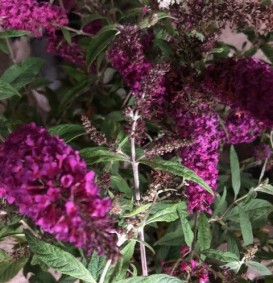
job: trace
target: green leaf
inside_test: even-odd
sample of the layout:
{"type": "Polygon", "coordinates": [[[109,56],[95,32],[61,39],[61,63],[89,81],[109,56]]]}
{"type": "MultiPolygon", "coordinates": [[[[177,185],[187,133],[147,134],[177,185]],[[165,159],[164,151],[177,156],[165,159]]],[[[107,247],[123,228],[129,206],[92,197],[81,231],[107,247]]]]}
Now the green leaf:
{"type": "Polygon", "coordinates": [[[65,91],[65,93],[63,93],[61,101],[59,106],[58,111],[59,114],[63,114],[63,111],[77,98],[81,95],[85,93],[89,88],[92,83],[93,82],[97,79],[95,78],[97,77],[89,75],[91,76],[87,79],[85,79],[78,83],[74,86],[65,91]]]}
{"type": "Polygon", "coordinates": [[[1,79],[0,80],[0,100],[4,100],[5,99],[10,98],[16,95],[17,96],[21,96],[19,92],[12,86],[7,82],[1,79]]]}
{"type": "Polygon", "coordinates": [[[139,23],[139,27],[142,29],[150,28],[151,27],[155,25],[161,20],[167,18],[172,18],[169,13],[161,12],[157,12],[159,13],[154,13],[154,14],[145,18],[139,23]]]}
{"type": "Polygon", "coordinates": [[[232,270],[236,273],[238,273],[239,269],[240,271],[241,266],[241,262],[239,261],[233,261],[235,262],[230,262],[224,265],[223,267],[226,269],[232,270]]]}
{"type": "Polygon", "coordinates": [[[125,279],[117,282],[115,283],[182,283],[186,281],[181,281],[180,279],[164,274],[154,274],[156,275],[151,275],[146,277],[142,276],[139,276],[132,278],[125,279]]]}
{"type": "Polygon", "coordinates": [[[178,212],[177,212],[178,210],[183,211],[184,209],[185,213],[187,211],[187,207],[185,202],[178,202],[180,203],[170,204],[170,206],[157,212],[149,217],[146,222],[146,225],[156,222],[170,222],[174,221],[179,218],[178,212]]]}
{"type": "Polygon", "coordinates": [[[112,41],[115,37],[117,33],[117,29],[114,25],[110,25],[103,28],[95,37],[91,39],[89,46],[87,48],[87,65],[90,66],[95,60],[107,47],[112,41]]]}
{"type": "Polygon", "coordinates": [[[131,212],[124,215],[125,218],[131,217],[139,214],[140,213],[147,211],[151,206],[153,204],[149,203],[147,204],[145,204],[140,206],[136,208],[132,211],[131,212]]]}
{"type": "Polygon", "coordinates": [[[191,248],[192,243],[194,238],[194,234],[192,230],[189,222],[187,218],[188,214],[188,213],[183,210],[178,210],[178,215],[179,213],[180,220],[182,227],[183,232],[185,241],[187,245],[187,246],[191,248]]]}
{"type": "Polygon", "coordinates": [[[11,65],[4,73],[1,78],[3,80],[11,84],[15,89],[19,89],[30,83],[34,80],[36,76],[39,72],[44,63],[43,59],[37,58],[28,58],[22,61],[22,62],[11,65]]]}
{"type": "Polygon", "coordinates": [[[10,280],[17,275],[17,273],[21,270],[28,260],[28,258],[24,257],[16,260],[2,261],[0,263],[0,283],[8,283],[9,281],[10,280]]]}
{"type": "MultiPolygon", "coordinates": [[[[243,204],[241,206],[241,211],[242,209],[245,213],[249,215],[249,217],[252,222],[256,221],[258,222],[265,217],[266,217],[273,211],[273,207],[271,203],[265,200],[259,199],[253,199],[248,202],[249,203],[243,204]]],[[[235,222],[239,222],[239,210],[238,206],[236,206],[223,218],[226,219],[231,220],[235,222]]]]}
{"type": "Polygon", "coordinates": [[[0,51],[7,55],[9,55],[9,51],[6,40],[2,38],[0,38],[0,51]]]}
{"type": "Polygon", "coordinates": [[[212,218],[217,215],[217,214],[222,212],[222,210],[225,205],[225,204],[227,193],[226,187],[225,187],[222,195],[218,203],[216,203],[215,207],[216,207],[213,213],[212,218]]]}
{"type": "Polygon", "coordinates": [[[58,283],[74,283],[77,279],[74,278],[69,276],[63,275],[58,281],[58,283]]]}
{"type": "Polygon", "coordinates": [[[260,47],[262,48],[260,48],[265,55],[270,61],[272,64],[273,62],[273,48],[272,46],[268,44],[265,44],[260,47]]]}
{"type": "Polygon", "coordinates": [[[112,267],[109,271],[107,277],[107,282],[117,282],[117,281],[122,279],[125,277],[127,270],[129,266],[130,261],[133,256],[135,248],[136,242],[135,240],[130,240],[128,244],[121,250],[121,254],[123,255],[123,258],[118,261],[118,263],[113,266],[112,267]]]}
{"type": "Polygon", "coordinates": [[[241,260],[237,257],[237,255],[230,252],[224,252],[219,250],[209,249],[201,252],[209,258],[217,260],[224,262],[232,262],[241,260]]]}
{"type": "Polygon", "coordinates": [[[5,238],[5,237],[15,235],[21,233],[21,229],[16,225],[7,226],[7,225],[2,228],[1,226],[0,233],[0,239],[5,238]]]}
{"type": "Polygon", "coordinates": [[[18,30],[7,30],[9,31],[4,31],[0,32],[0,39],[5,38],[3,39],[8,38],[18,37],[22,36],[29,35],[29,32],[28,31],[18,30]]]}
{"type": "Polygon", "coordinates": [[[197,30],[192,30],[189,35],[189,36],[197,38],[197,39],[202,42],[206,39],[205,38],[204,34],[201,33],[196,31],[197,30]]]}
{"type": "Polygon", "coordinates": [[[133,188],[130,188],[125,180],[119,175],[112,175],[111,178],[111,187],[118,189],[121,192],[127,195],[130,195],[130,197],[133,193],[133,188]]]}
{"type": "Polygon", "coordinates": [[[167,58],[171,58],[172,55],[173,57],[174,52],[170,45],[168,41],[163,39],[155,39],[154,41],[154,45],[159,47],[162,52],[167,58]]]}
{"type": "Polygon", "coordinates": [[[144,8],[141,7],[136,7],[138,8],[133,8],[128,10],[122,15],[120,19],[124,19],[130,17],[140,15],[142,13],[142,9],[144,8]]]}
{"type": "Polygon", "coordinates": [[[253,261],[247,261],[245,264],[255,272],[256,272],[263,276],[272,275],[272,272],[265,266],[257,262],[253,261]]]}
{"type": "Polygon", "coordinates": [[[81,125],[73,124],[63,124],[50,128],[49,130],[50,134],[54,136],[55,135],[59,136],[60,138],[64,139],[65,142],[68,143],[75,139],[76,138],[85,134],[85,131],[84,131],[82,126],[81,125]]]}
{"type": "Polygon", "coordinates": [[[87,267],[87,268],[90,272],[92,276],[93,276],[95,280],[98,280],[100,276],[101,275],[103,270],[106,263],[106,258],[105,256],[101,256],[99,255],[95,252],[93,252],[91,259],[87,267]]]}
{"type": "Polygon", "coordinates": [[[249,216],[244,210],[239,207],[239,214],[240,226],[244,242],[244,245],[248,245],[252,244],[254,239],[253,240],[253,235],[251,222],[249,216]]]}
{"type": "Polygon", "coordinates": [[[90,283],[96,283],[96,282],[88,270],[84,266],[81,262],[69,253],[61,249],[50,244],[44,242],[40,240],[27,231],[25,231],[26,237],[29,243],[31,251],[41,260],[50,267],[62,273],[90,283]]]}
{"type": "Polygon", "coordinates": [[[175,231],[166,233],[162,238],[155,243],[155,245],[164,246],[181,246],[183,243],[183,238],[184,234],[181,226],[179,225],[175,231]]]}
{"type": "Polygon", "coordinates": [[[88,165],[89,165],[102,162],[109,162],[126,161],[125,157],[123,155],[110,151],[107,149],[103,147],[95,147],[93,148],[86,148],[80,151],[80,155],[85,159],[88,165]]]}
{"type": "Polygon", "coordinates": [[[7,261],[9,261],[10,257],[10,256],[5,250],[1,249],[0,250],[0,262],[7,261]]]}
{"type": "Polygon", "coordinates": [[[156,159],[150,160],[141,159],[139,162],[148,166],[156,170],[159,170],[169,172],[177,176],[183,177],[185,180],[189,180],[194,182],[200,185],[201,186],[212,195],[214,194],[212,190],[208,184],[200,177],[193,171],[184,166],[177,162],[169,161],[167,161],[157,158],[156,159]]]}
{"type": "Polygon", "coordinates": [[[199,217],[198,220],[198,232],[197,237],[200,248],[201,252],[210,248],[211,239],[211,235],[210,226],[206,216],[203,212],[199,217]]]}
{"type": "Polygon", "coordinates": [[[240,171],[240,167],[238,157],[236,152],[233,145],[232,147],[231,145],[230,152],[230,161],[232,180],[232,185],[234,192],[235,196],[235,200],[236,199],[240,189],[241,184],[240,171]]]}
{"type": "Polygon", "coordinates": [[[31,283],[55,283],[57,282],[55,278],[54,279],[53,275],[48,272],[42,271],[37,272],[35,275],[33,275],[31,276],[28,282],[31,283]]]}
{"type": "Polygon", "coordinates": [[[239,240],[232,235],[228,234],[227,237],[227,250],[232,253],[237,255],[238,258],[240,258],[240,253],[239,248],[237,242],[239,240]]]}
{"type": "Polygon", "coordinates": [[[72,42],[71,36],[70,32],[66,29],[62,27],[61,29],[64,37],[68,44],[70,45],[72,42]]]}
{"type": "Polygon", "coordinates": [[[273,195],[273,186],[269,184],[264,185],[260,186],[256,189],[256,192],[259,192],[257,191],[262,192],[268,194],[273,195]]]}
{"type": "Polygon", "coordinates": [[[121,254],[123,255],[122,263],[122,267],[119,274],[119,279],[121,279],[125,277],[127,270],[129,266],[129,263],[133,256],[135,250],[136,242],[135,240],[130,240],[128,244],[121,250],[121,254]]]}

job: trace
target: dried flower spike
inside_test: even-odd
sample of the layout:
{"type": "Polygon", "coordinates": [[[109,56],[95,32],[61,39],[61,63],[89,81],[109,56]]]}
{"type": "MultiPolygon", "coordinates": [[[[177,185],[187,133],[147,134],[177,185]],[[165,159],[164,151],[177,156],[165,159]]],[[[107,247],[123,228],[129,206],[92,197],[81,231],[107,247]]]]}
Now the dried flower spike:
{"type": "Polygon", "coordinates": [[[93,126],[87,116],[82,116],[81,120],[86,132],[89,136],[90,140],[99,145],[106,144],[107,142],[105,135],[100,132],[93,126]]]}
{"type": "Polygon", "coordinates": [[[145,154],[147,158],[150,158],[156,156],[164,155],[165,153],[169,153],[182,147],[190,145],[192,142],[188,140],[170,135],[164,135],[163,137],[152,142],[148,149],[145,150],[145,154]]]}

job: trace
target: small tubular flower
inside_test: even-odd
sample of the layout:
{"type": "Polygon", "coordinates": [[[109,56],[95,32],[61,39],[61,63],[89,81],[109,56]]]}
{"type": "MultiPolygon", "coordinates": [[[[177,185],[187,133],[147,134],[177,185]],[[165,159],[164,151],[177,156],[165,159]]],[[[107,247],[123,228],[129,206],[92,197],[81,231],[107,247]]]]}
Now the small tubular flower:
{"type": "Polygon", "coordinates": [[[80,157],[78,153],[56,136],[52,137],[46,129],[32,123],[15,130],[0,147],[0,197],[5,197],[10,203],[14,203],[19,209],[20,213],[29,217],[45,231],[55,235],[57,239],[74,244],[75,246],[85,248],[88,253],[94,250],[111,258],[117,256],[117,251],[113,224],[108,214],[111,208],[111,202],[109,198],[100,198],[99,190],[95,183],[95,172],[87,170],[86,164],[80,157]]]}

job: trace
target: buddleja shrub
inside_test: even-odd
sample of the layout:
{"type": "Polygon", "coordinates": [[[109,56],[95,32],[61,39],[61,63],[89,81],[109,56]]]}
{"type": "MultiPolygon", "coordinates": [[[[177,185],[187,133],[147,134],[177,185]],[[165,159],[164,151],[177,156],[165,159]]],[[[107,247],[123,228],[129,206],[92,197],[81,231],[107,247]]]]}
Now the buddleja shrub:
{"type": "Polygon", "coordinates": [[[273,70],[271,66],[272,54],[273,7],[270,1],[207,1],[203,0],[105,1],[76,1],[0,0],[0,49],[11,58],[11,64],[0,77],[1,118],[0,123],[0,241],[0,282],[9,282],[21,269],[28,282],[61,282],[117,283],[243,282],[257,277],[271,283],[270,261],[272,257],[272,194],[273,97],[273,70]],[[244,32],[251,44],[249,48],[243,45],[241,50],[219,41],[219,36],[227,27],[235,33],[244,32]],[[33,46],[44,46],[40,57],[30,57],[20,60],[16,46],[25,39],[33,46]],[[253,56],[258,50],[263,52],[266,62],[253,56]],[[8,250],[5,244],[12,242],[12,248],[8,250]]]}

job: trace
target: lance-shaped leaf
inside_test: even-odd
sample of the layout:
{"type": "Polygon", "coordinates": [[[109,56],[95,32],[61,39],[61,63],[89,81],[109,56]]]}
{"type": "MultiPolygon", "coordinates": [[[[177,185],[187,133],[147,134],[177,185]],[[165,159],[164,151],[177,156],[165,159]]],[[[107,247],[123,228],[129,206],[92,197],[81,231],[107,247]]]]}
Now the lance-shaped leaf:
{"type": "Polygon", "coordinates": [[[101,275],[104,267],[106,263],[106,258],[105,256],[101,256],[99,255],[95,252],[94,251],[91,257],[90,261],[87,267],[87,268],[91,273],[95,280],[98,280],[100,275],[101,275]]]}
{"type": "Polygon", "coordinates": [[[211,239],[211,235],[210,226],[208,222],[208,220],[205,214],[203,213],[199,216],[198,221],[198,233],[197,237],[201,252],[202,251],[210,248],[211,239]]]}
{"type": "Polygon", "coordinates": [[[75,139],[76,138],[85,134],[85,132],[82,126],[81,125],[73,124],[63,124],[61,125],[60,125],[50,128],[49,131],[51,135],[57,135],[61,138],[67,143],[75,139]]]}
{"type": "Polygon", "coordinates": [[[177,278],[164,274],[154,274],[156,275],[146,276],[148,277],[140,276],[139,276],[132,278],[121,280],[115,283],[181,283],[186,282],[177,278]]]}
{"type": "Polygon", "coordinates": [[[240,260],[237,255],[230,252],[224,252],[220,250],[209,249],[201,252],[209,258],[217,260],[224,262],[231,262],[238,261],[240,260]]]}
{"type": "Polygon", "coordinates": [[[5,38],[3,39],[17,37],[28,35],[29,35],[29,32],[28,31],[18,30],[6,30],[8,31],[4,31],[0,32],[0,39],[5,38]]]}
{"type": "Polygon", "coordinates": [[[234,192],[235,196],[235,200],[239,192],[241,184],[240,173],[240,167],[238,157],[236,152],[233,146],[231,146],[230,151],[230,161],[232,180],[232,185],[234,192]]]}
{"type": "Polygon", "coordinates": [[[194,238],[194,234],[192,230],[189,222],[187,218],[188,214],[186,211],[182,210],[178,210],[178,212],[180,219],[181,224],[184,236],[185,241],[188,247],[191,248],[192,243],[194,238]]]}
{"type": "Polygon", "coordinates": [[[117,32],[115,25],[108,25],[110,26],[106,26],[102,29],[100,31],[95,37],[91,39],[90,43],[87,49],[87,63],[89,67],[95,60],[107,47],[112,41],[114,38],[117,32]]]}
{"type": "Polygon", "coordinates": [[[128,243],[121,251],[122,258],[114,265],[112,267],[108,272],[106,281],[109,282],[116,282],[120,280],[125,277],[127,270],[129,266],[130,261],[133,256],[136,244],[136,241],[134,240],[130,240],[128,243]]]}
{"type": "Polygon", "coordinates": [[[186,213],[187,207],[185,202],[178,202],[180,203],[171,204],[167,207],[163,209],[158,211],[147,219],[146,224],[150,224],[156,222],[170,222],[174,221],[179,218],[178,211],[185,211],[186,213]]]}
{"type": "Polygon", "coordinates": [[[273,186],[269,184],[265,184],[265,185],[260,186],[255,190],[257,191],[272,195],[273,195],[273,186]]]}
{"type": "Polygon", "coordinates": [[[80,155],[84,158],[89,165],[102,162],[111,162],[122,161],[126,161],[126,158],[122,155],[118,153],[114,152],[111,151],[103,147],[96,147],[92,148],[86,148],[80,151],[80,155]]]}
{"type": "Polygon", "coordinates": [[[1,78],[1,80],[3,80],[7,82],[12,85],[15,89],[19,89],[32,82],[35,78],[35,77],[39,72],[44,63],[43,59],[37,58],[28,58],[22,61],[22,62],[11,65],[4,73],[1,78]]]}
{"type": "Polygon", "coordinates": [[[19,271],[21,270],[28,260],[28,258],[27,257],[23,257],[21,258],[16,260],[12,259],[8,260],[0,261],[0,283],[3,283],[10,282],[11,279],[16,276],[19,271]]]}
{"type": "Polygon", "coordinates": [[[256,272],[263,276],[272,275],[272,272],[265,266],[257,262],[253,261],[247,261],[245,264],[255,272],[256,272]]]}
{"type": "Polygon", "coordinates": [[[170,161],[166,161],[158,158],[156,158],[152,160],[141,159],[139,162],[148,166],[156,170],[159,170],[169,172],[177,176],[183,177],[185,180],[189,180],[194,182],[198,184],[211,194],[213,194],[213,192],[209,185],[200,177],[193,171],[190,169],[177,162],[170,161]]]}
{"type": "Polygon", "coordinates": [[[252,227],[249,215],[244,210],[242,206],[240,206],[239,209],[239,214],[240,226],[244,242],[244,245],[248,245],[253,243],[253,236],[252,227]]]}
{"type": "Polygon", "coordinates": [[[0,80],[0,100],[1,100],[5,99],[10,98],[16,95],[19,96],[20,96],[19,92],[12,86],[7,82],[1,79],[0,80]]]}
{"type": "Polygon", "coordinates": [[[44,242],[40,240],[29,232],[25,230],[26,237],[30,247],[31,251],[42,261],[50,267],[62,273],[81,280],[85,281],[89,283],[97,283],[94,279],[91,274],[79,260],[69,253],[61,249],[50,244],[44,242]]]}

